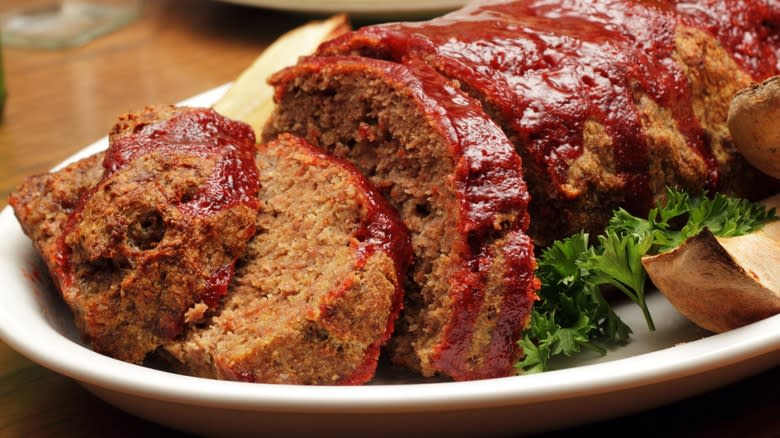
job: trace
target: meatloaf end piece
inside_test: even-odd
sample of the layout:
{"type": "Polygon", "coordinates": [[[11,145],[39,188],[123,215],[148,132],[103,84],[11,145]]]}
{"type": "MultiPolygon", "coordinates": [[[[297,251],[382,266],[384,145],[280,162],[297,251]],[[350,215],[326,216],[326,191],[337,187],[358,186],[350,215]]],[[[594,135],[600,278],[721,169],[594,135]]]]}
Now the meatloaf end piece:
{"type": "Polygon", "coordinates": [[[353,162],[395,207],[410,231],[415,259],[408,275],[404,310],[390,345],[393,361],[429,376],[440,374],[461,380],[513,375],[513,365],[521,352],[516,342],[526,325],[535,293],[533,244],[524,232],[528,225],[527,198],[519,157],[500,128],[485,115],[479,103],[460,92],[455,85],[424,64],[404,65],[378,60],[345,56],[321,58],[311,57],[273,76],[278,107],[265,127],[263,138],[270,139],[285,131],[301,135],[322,149],[353,162]]]}
{"type": "Polygon", "coordinates": [[[267,383],[305,384],[363,384],[373,377],[382,345],[388,340],[401,307],[405,269],[411,257],[409,234],[391,207],[352,165],[325,155],[295,136],[283,135],[279,139],[259,147],[257,158],[261,185],[259,196],[262,205],[257,218],[257,233],[238,263],[235,276],[222,310],[206,326],[190,332],[184,341],[168,345],[165,349],[177,369],[195,376],[267,383]]]}
{"type": "Polygon", "coordinates": [[[109,148],[104,155],[99,179],[94,168],[99,155],[73,165],[60,172],[27,181],[12,198],[12,204],[24,230],[36,241],[65,300],[73,312],[76,326],[95,351],[129,362],[140,363],[148,353],[182,335],[186,325],[195,323],[216,307],[226,292],[236,258],[242,253],[255,228],[258,182],[254,159],[255,135],[249,125],[231,121],[208,109],[155,106],[122,117],[111,132],[109,148]],[[37,200],[35,193],[55,189],[37,200]]]}
{"type": "MultiPolygon", "coordinates": [[[[61,234],[69,216],[78,204],[80,198],[96,185],[103,173],[102,162],[105,155],[101,152],[79,160],[57,171],[30,176],[9,195],[9,202],[24,232],[32,241],[47,267],[52,273],[57,271],[57,240],[61,234]]],[[[56,277],[52,276],[53,280],[57,281],[56,277]]]]}

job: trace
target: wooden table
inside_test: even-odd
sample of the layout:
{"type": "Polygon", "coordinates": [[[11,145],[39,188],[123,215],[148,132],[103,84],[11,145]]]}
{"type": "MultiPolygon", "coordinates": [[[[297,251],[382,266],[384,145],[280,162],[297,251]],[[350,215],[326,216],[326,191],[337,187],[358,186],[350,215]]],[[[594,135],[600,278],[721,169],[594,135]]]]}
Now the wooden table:
{"type": "MultiPolygon", "coordinates": [[[[147,1],[142,18],[119,30],[81,47],[52,51],[5,47],[3,54],[9,95],[4,118],[0,126],[0,208],[7,206],[7,195],[27,175],[47,170],[73,153],[106,134],[116,115],[140,108],[149,103],[172,103],[232,80],[277,36],[311,18],[202,0],[147,1]]],[[[0,437],[77,436],[177,436],[175,432],[128,415],[94,397],[73,381],[30,362],[0,342],[0,437]]],[[[633,416],[550,434],[556,436],[587,432],[616,434],[651,435],[698,437],[780,437],[780,369],[775,368],[751,378],[697,397],[633,416]]],[[[11,4],[23,4],[23,0],[10,0],[11,4]]]]}

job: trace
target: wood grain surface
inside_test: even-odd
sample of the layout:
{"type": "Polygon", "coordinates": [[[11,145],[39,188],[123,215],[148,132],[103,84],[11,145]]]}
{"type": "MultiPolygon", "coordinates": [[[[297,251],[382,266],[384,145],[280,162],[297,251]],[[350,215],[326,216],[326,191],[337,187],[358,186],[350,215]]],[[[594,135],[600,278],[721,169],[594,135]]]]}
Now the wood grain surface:
{"type": "MultiPolygon", "coordinates": [[[[0,125],[0,208],[7,206],[7,195],[28,175],[46,171],[75,152],[107,134],[116,116],[152,103],[173,103],[234,79],[272,41],[282,33],[313,18],[205,0],[146,1],[142,17],[123,28],[80,47],[58,50],[45,50],[2,47],[8,94],[4,117],[0,125]]],[[[131,416],[101,401],[71,380],[28,361],[0,341],[0,437],[33,437],[178,436],[182,434],[131,416]]],[[[628,417],[548,434],[552,438],[586,433],[592,436],[780,437],[780,371],[777,367],[754,377],[690,399],[628,417]]],[[[0,11],[23,4],[23,0],[2,0],[0,11]]]]}

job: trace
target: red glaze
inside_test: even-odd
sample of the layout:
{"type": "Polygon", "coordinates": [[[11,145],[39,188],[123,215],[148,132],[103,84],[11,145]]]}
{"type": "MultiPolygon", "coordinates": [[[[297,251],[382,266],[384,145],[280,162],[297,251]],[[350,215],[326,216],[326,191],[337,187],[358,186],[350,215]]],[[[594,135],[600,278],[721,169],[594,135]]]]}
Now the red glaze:
{"type": "Polygon", "coordinates": [[[234,264],[230,264],[222,267],[213,273],[212,277],[208,279],[206,290],[201,294],[201,299],[210,309],[215,309],[223,296],[227,295],[227,289],[234,273],[234,264]]]}
{"type": "Polygon", "coordinates": [[[259,205],[256,196],[258,181],[257,170],[254,163],[254,132],[245,124],[228,119],[209,109],[204,108],[185,112],[163,122],[143,126],[131,135],[123,136],[112,143],[106,153],[103,165],[105,169],[103,182],[115,172],[123,168],[131,161],[151,152],[172,153],[185,153],[197,156],[220,155],[217,166],[207,182],[201,187],[191,199],[181,201],[177,207],[190,216],[206,216],[240,204],[248,205],[255,209],[259,205]]]}
{"type": "Polygon", "coordinates": [[[456,79],[488,101],[519,137],[531,160],[530,165],[540,166],[557,188],[564,182],[571,162],[582,154],[582,126],[586,120],[595,120],[607,129],[617,147],[615,161],[625,182],[624,198],[641,211],[651,202],[646,154],[647,146],[631,93],[638,87],[663,106],[672,110],[677,125],[693,149],[698,151],[709,165],[708,188],[718,189],[719,170],[712,155],[709,141],[690,107],[670,103],[688,101],[691,90],[685,75],[673,60],[675,30],[680,23],[707,31],[714,35],[744,70],[760,80],[780,71],[780,5],[770,0],[631,1],[621,0],[558,0],[498,1],[472,2],[460,11],[423,23],[395,23],[366,27],[325,44],[319,49],[320,54],[358,53],[401,62],[423,60],[447,76],[456,79]]]}
{"type": "MultiPolygon", "coordinates": [[[[436,347],[438,351],[432,360],[437,368],[445,370],[456,380],[472,380],[507,376],[514,373],[514,366],[520,352],[517,342],[526,324],[520,324],[528,319],[528,310],[536,299],[534,295],[526,293],[505,293],[495,315],[496,320],[495,328],[491,330],[492,336],[487,348],[475,362],[469,358],[473,353],[470,348],[474,324],[481,311],[484,287],[487,282],[488,270],[496,255],[491,253],[488,248],[483,248],[483,252],[475,257],[471,269],[464,269],[454,276],[456,282],[453,292],[459,303],[459,310],[453,313],[443,342],[436,347]],[[463,364],[470,364],[467,368],[463,364]]],[[[538,288],[538,280],[533,276],[536,268],[533,244],[530,238],[522,232],[516,231],[508,235],[501,249],[505,267],[502,283],[506,291],[518,291],[538,288]]]]}
{"type": "Polygon", "coordinates": [[[453,183],[459,206],[458,235],[451,238],[464,263],[456,269],[450,281],[451,306],[449,320],[436,347],[437,353],[431,358],[433,365],[441,372],[459,380],[506,376],[514,373],[512,366],[518,355],[517,339],[528,318],[536,287],[533,271],[535,264],[531,242],[524,233],[529,223],[527,208],[529,197],[522,174],[522,163],[509,140],[497,125],[489,119],[478,102],[462,93],[453,84],[424,63],[411,61],[404,65],[368,58],[345,56],[304,58],[297,66],[282,71],[272,78],[271,83],[276,86],[277,102],[289,91],[296,77],[311,74],[335,75],[350,74],[379,78],[408,96],[429,119],[427,123],[436,129],[446,141],[455,163],[453,183]],[[472,347],[474,325],[483,310],[484,293],[489,269],[496,255],[489,252],[490,237],[508,214],[514,216],[514,221],[502,224],[507,232],[509,242],[524,242],[504,247],[503,261],[514,272],[504,282],[505,287],[501,317],[493,342],[483,351],[479,352],[479,363],[475,366],[471,357],[476,353],[472,347]]]}
{"type": "MultiPolygon", "coordinates": [[[[70,251],[64,240],[78,222],[85,204],[89,197],[115,173],[125,167],[132,161],[150,152],[173,153],[184,153],[202,157],[218,155],[219,159],[212,174],[190,199],[172,200],[185,215],[190,217],[207,216],[237,205],[246,205],[255,210],[260,207],[256,196],[259,180],[254,161],[255,143],[254,131],[248,125],[225,118],[210,109],[201,108],[186,111],[161,122],[145,125],[139,125],[134,133],[122,136],[111,143],[105,155],[103,166],[105,171],[99,183],[81,199],[70,216],[57,243],[58,250],[56,257],[58,268],[56,274],[62,288],[70,287],[73,281],[69,258],[70,251]]],[[[201,299],[210,307],[216,306],[225,294],[233,273],[234,265],[229,264],[215,271],[202,292],[201,299]]],[[[183,326],[181,321],[176,321],[170,331],[179,332],[183,326]]]]}

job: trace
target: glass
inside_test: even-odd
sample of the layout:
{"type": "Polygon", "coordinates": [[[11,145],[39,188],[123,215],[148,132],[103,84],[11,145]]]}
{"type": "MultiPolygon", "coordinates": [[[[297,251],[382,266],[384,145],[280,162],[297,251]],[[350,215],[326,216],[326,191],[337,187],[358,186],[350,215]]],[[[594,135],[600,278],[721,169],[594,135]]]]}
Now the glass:
{"type": "Polygon", "coordinates": [[[25,47],[34,47],[54,49],[77,46],[114,30],[130,22],[139,16],[142,8],[142,0],[49,0],[41,2],[28,2],[22,7],[4,12],[0,19],[4,44],[25,47]]]}

